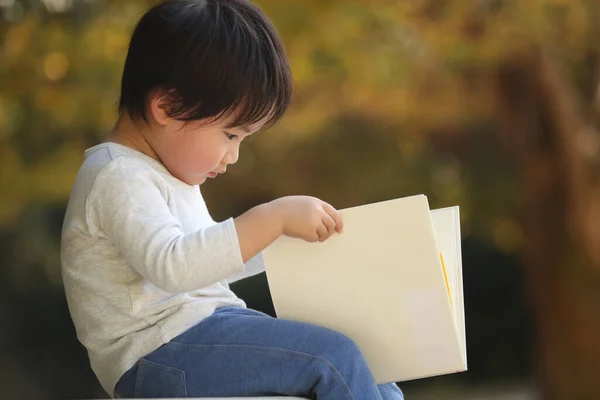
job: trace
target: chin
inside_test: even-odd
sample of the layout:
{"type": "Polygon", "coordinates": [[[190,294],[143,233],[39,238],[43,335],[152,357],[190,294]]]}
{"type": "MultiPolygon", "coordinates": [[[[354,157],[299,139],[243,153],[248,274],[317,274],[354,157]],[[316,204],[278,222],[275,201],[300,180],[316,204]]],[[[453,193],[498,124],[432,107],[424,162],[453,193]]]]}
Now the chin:
{"type": "Polygon", "coordinates": [[[204,178],[197,178],[189,180],[183,181],[186,183],[192,186],[197,185],[201,185],[207,181],[207,178],[203,177],[204,178]]]}
{"type": "Polygon", "coordinates": [[[207,177],[203,176],[199,177],[185,177],[187,178],[181,177],[177,177],[179,180],[191,186],[204,184],[203,183],[207,181],[207,177]]]}

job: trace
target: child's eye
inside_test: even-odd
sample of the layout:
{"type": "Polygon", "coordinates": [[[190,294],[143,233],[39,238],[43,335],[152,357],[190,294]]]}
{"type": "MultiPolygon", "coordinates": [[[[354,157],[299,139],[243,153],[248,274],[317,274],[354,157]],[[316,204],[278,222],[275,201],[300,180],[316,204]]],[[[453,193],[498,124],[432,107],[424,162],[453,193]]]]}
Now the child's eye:
{"type": "Polygon", "coordinates": [[[227,137],[229,140],[233,140],[237,138],[239,136],[232,134],[226,132],[227,137]]]}

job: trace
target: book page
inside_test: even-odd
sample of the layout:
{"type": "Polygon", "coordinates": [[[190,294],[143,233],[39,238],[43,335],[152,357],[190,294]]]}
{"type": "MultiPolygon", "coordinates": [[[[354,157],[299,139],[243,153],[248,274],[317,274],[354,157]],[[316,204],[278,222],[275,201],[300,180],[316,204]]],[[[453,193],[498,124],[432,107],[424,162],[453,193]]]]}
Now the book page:
{"type": "Polygon", "coordinates": [[[432,223],[427,198],[421,195],[347,209],[340,211],[344,220],[344,234],[335,234],[323,243],[309,243],[283,236],[263,252],[270,290],[278,317],[306,322],[334,329],[352,338],[361,349],[378,383],[385,383],[455,372],[463,370],[461,351],[432,223]]]}
{"type": "Polygon", "coordinates": [[[464,350],[464,360],[466,364],[466,341],[465,330],[462,270],[461,241],[459,207],[451,207],[434,210],[431,212],[434,229],[438,246],[443,255],[452,299],[455,322],[458,335],[461,342],[461,346],[464,350]]]}
{"type": "Polygon", "coordinates": [[[457,293],[455,255],[455,220],[453,208],[446,208],[431,211],[431,216],[435,235],[439,250],[443,257],[445,269],[453,305],[457,303],[456,295],[457,293]]]}

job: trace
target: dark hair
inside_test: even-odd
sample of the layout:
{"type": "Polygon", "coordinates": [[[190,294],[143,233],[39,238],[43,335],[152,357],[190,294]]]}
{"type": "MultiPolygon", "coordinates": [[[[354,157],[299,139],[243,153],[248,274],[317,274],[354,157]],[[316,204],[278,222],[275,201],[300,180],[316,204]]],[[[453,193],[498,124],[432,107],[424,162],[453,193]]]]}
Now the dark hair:
{"type": "Polygon", "coordinates": [[[236,115],[230,126],[241,126],[258,122],[266,118],[268,126],[274,124],[284,113],[290,104],[292,93],[292,78],[289,63],[282,43],[272,23],[258,7],[245,0],[168,0],[160,3],[148,11],[137,24],[131,39],[123,73],[119,112],[127,111],[133,120],[147,120],[146,108],[150,96],[159,93],[167,96],[169,100],[168,115],[184,122],[210,118],[218,119],[235,111],[236,115]]]}

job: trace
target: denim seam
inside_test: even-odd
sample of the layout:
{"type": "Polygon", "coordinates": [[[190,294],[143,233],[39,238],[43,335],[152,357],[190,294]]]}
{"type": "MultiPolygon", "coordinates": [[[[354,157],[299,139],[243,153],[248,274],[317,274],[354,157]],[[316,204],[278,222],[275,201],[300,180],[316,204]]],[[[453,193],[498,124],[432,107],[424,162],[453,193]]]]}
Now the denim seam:
{"type": "Polygon", "coordinates": [[[266,351],[286,353],[297,358],[304,358],[313,359],[323,364],[334,372],[343,383],[345,388],[351,396],[352,399],[356,400],[356,399],[346,380],[338,369],[328,360],[322,357],[315,355],[301,352],[293,350],[253,345],[209,345],[189,344],[185,344],[171,341],[169,344],[190,348],[210,347],[215,348],[237,347],[241,347],[252,350],[258,353],[266,351]]]}
{"type": "MultiPolygon", "coordinates": [[[[142,373],[138,373],[136,374],[136,379],[133,390],[134,390],[134,395],[137,396],[137,389],[141,387],[143,383],[143,378],[144,374],[142,373]]],[[[148,362],[144,359],[139,360],[138,368],[138,372],[139,372],[139,369],[143,368],[143,362],[148,362]]]]}
{"type": "MultiPolygon", "coordinates": [[[[173,370],[177,371],[181,373],[183,377],[183,393],[186,398],[187,396],[187,381],[185,371],[182,370],[174,367],[155,362],[149,360],[144,358],[143,357],[140,361],[151,364],[159,366],[166,369],[173,370]]],[[[143,375],[145,374],[138,374],[135,385],[134,390],[143,383],[143,375]]],[[[140,368],[142,367],[140,364],[140,368]]]]}

